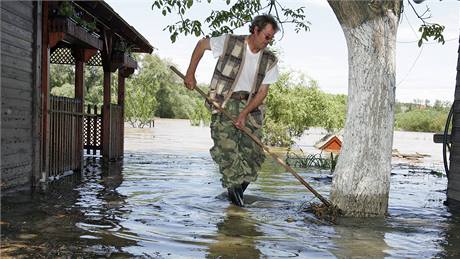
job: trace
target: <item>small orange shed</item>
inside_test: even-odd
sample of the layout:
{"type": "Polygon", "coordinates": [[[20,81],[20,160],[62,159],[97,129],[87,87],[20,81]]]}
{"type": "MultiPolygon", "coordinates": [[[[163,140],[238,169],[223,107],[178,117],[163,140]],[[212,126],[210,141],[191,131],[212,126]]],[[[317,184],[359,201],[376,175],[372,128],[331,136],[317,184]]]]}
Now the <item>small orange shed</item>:
{"type": "Polygon", "coordinates": [[[315,147],[323,151],[329,152],[337,154],[340,153],[341,148],[342,144],[342,140],[341,136],[333,134],[329,134],[325,136],[315,144],[315,147]]]}

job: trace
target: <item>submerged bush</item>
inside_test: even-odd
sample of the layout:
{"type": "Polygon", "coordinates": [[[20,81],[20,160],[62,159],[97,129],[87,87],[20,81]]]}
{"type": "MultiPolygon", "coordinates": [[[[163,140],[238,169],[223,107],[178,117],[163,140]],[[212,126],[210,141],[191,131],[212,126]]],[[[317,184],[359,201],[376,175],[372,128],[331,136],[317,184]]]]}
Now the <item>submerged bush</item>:
{"type": "Polygon", "coordinates": [[[438,132],[444,130],[445,124],[447,118],[448,112],[446,111],[431,109],[420,109],[416,110],[412,110],[404,113],[396,114],[396,129],[409,131],[426,132],[438,132]]]}

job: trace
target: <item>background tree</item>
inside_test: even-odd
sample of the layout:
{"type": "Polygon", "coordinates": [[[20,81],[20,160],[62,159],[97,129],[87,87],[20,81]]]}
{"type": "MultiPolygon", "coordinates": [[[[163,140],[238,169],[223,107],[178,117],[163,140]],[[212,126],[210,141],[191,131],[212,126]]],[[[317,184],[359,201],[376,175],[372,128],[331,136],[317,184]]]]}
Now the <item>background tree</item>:
{"type": "MultiPolygon", "coordinates": [[[[74,98],[75,88],[74,84],[75,82],[75,71],[73,65],[51,64],[50,69],[50,82],[51,94],[57,96],[62,96],[72,98],[74,98]]],[[[84,82],[85,90],[84,88],[85,102],[86,104],[102,106],[103,100],[103,72],[101,67],[95,66],[85,66],[84,76],[85,84],[84,82]]],[[[117,75],[115,72],[112,76],[112,102],[116,103],[117,75]]]]}
{"type": "Polygon", "coordinates": [[[275,84],[271,85],[266,101],[266,111],[264,133],[263,141],[267,144],[274,146],[289,146],[294,143],[294,138],[300,137],[309,127],[322,127],[332,131],[342,128],[344,123],[346,104],[346,97],[343,95],[333,95],[322,92],[317,85],[316,81],[312,80],[307,81],[302,75],[299,80],[292,80],[297,77],[292,73],[283,73],[275,84]]]}
{"type": "Polygon", "coordinates": [[[156,94],[168,72],[166,66],[158,56],[154,55],[136,55],[136,59],[139,63],[139,67],[135,74],[130,77],[126,82],[126,88],[125,93],[126,97],[125,106],[125,119],[134,127],[143,127],[149,124],[153,121],[155,112],[158,106],[158,101],[156,97],[156,94]]]}

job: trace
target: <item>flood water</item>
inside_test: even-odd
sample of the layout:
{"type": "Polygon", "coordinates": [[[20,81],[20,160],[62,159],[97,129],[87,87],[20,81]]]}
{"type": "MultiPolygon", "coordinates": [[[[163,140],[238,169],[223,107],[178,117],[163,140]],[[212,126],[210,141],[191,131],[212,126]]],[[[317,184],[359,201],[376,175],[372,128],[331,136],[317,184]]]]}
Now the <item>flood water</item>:
{"type": "MultiPolygon", "coordinates": [[[[3,198],[1,206],[1,258],[13,257],[36,258],[70,257],[75,258],[102,257],[125,258],[283,258],[362,257],[367,258],[392,257],[415,258],[460,256],[460,214],[445,206],[447,178],[430,170],[442,171],[441,146],[432,143],[432,134],[399,132],[395,133],[395,147],[402,153],[418,152],[432,155],[418,163],[394,159],[393,164],[388,217],[379,219],[340,219],[337,225],[321,221],[303,210],[310,202],[318,202],[295,178],[268,158],[256,182],[251,184],[244,195],[248,206],[241,208],[229,204],[220,185],[218,170],[209,153],[211,142],[208,127],[190,127],[188,121],[158,119],[153,129],[126,129],[124,162],[103,167],[95,160],[88,159],[88,165],[77,185],[70,180],[52,186],[46,194],[25,195],[3,198]]],[[[329,171],[298,169],[299,173],[321,194],[328,197],[331,183],[329,171]]],[[[295,145],[307,152],[316,152],[312,144],[322,136],[321,130],[313,130],[295,145]]]]}

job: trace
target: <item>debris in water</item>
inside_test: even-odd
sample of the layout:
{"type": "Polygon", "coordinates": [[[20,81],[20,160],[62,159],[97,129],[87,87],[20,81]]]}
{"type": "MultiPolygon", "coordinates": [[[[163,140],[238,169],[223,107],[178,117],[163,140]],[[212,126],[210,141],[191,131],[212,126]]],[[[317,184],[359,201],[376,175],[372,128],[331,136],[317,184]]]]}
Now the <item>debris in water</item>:
{"type": "Polygon", "coordinates": [[[329,222],[336,225],[336,221],[338,217],[342,215],[341,211],[338,207],[334,206],[326,206],[325,204],[321,203],[309,203],[309,206],[306,207],[302,210],[305,212],[310,212],[314,214],[315,216],[321,220],[324,220],[329,222]]]}

